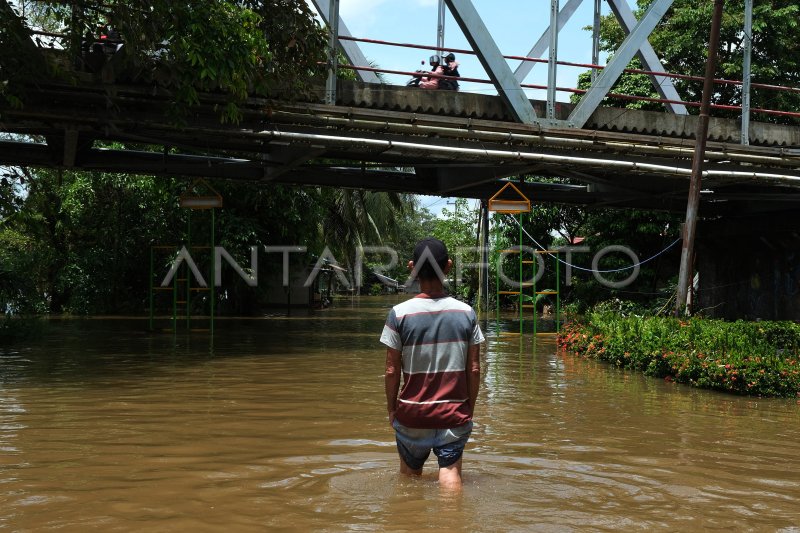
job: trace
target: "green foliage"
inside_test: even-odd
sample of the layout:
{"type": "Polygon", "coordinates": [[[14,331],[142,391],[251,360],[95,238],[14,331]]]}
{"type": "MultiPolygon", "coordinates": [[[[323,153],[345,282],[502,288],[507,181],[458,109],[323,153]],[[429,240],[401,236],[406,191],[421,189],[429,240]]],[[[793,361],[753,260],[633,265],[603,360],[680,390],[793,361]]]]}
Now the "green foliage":
{"type": "Polygon", "coordinates": [[[35,292],[37,278],[41,275],[37,261],[42,251],[36,249],[36,245],[29,237],[3,224],[0,224],[0,343],[7,342],[35,335],[39,331],[41,323],[31,317],[44,309],[44,303],[41,298],[29,299],[29,295],[35,292]]]}
{"type": "MultiPolygon", "coordinates": [[[[25,24],[41,26],[45,22],[53,30],[69,33],[68,52],[71,58],[79,58],[81,41],[87,32],[95,35],[98,25],[108,23],[119,31],[125,44],[122,59],[126,66],[125,72],[135,81],[152,83],[172,94],[173,112],[178,118],[199,102],[201,93],[221,93],[226,99],[218,107],[221,120],[237,122],[242,118],[240,106],[251,95],[275,95],[288,100],[306,89],[311,75],[320,72],[319,62],[324,60],[325,34],[306,2],[299,0],[284,0],[188,2],[130,0],[118,1],[77,0],[72,2],[44,1],[32,3],[33,20],[22,21],[4,2],[0,2],[0,37],[4,38],[0,50],[9,51],[6,42],[27,44],[13,48],[14,52],[31,47],[30,33],[25,24]]],[[[42,56],[34,51],[21,59],[0,51],[0,87],[5,80],[19,87],[48,74],[42,63],[42,56]]],[[[15,98],[21,104],[22,93],[18,90],[6,90],[6,99],[15,98]]]]}
{"type": "MultiPolygon", "coordinates": [[[[177,246],[184,243],[206,245],[210,242],[210,211],[193,212],[179,207],[177,199],[189,184],[179,179],[81,172],[32,171],[22,168],[9,168],[0,187],[0,311],[10,309],[17,314],[63,313],[84,314],[123,313],[141,314],[146,310],[149,284],[149,256],[151,245],[177,246]]],[[[224,198],[224,208],[216,211],[215,242],[246,266],[251,246],[278,245],[306,245],[311,253],[320,253],[326,244],[331,246],[336,256],[350,263],[355,256],[355,244],[380,244],[384,238],[395,235],[397,224],[410,216],[411,197],[335,189],[301,188],[219,181],[213,184],[224,198]]],[[[255,290],[243,283],[232,269],[222,268],[222,280],[227,298],[220,298],[216,309],[223,314],[251,315],[260,311],[269,288],[266,284],[255,290]]],[[[264,276],[269,277],[270,261],[263,261],[264,276]]]]}
{"type": "MultiPolygon", "coordinates": [[[[542,294],[530,295],[524,294],[520,296],[522,297],[523,304],[531,304],[535,305],[535,309],[541,312],[546,305],[554,305],[553,297],[550,295],[542,294]]],[[[552,292],[556,290],[553,288],[542,288],[538,290],[545,292],[552,292]]]]}
{"type": "MultiPolygon", "coordinates": [[[[437,220],[430,211],[419,203],[419,199],[413,196],[403,196],[404,207],[401,216],[395,217],[394,223],[395,231],[384,240],[385,244],[397,251],[398,255],[397,265],[385,274],[401,283],[405,282],[410,273],[406,264],[411,260],[414,247],[420,239],[434,234],[434,230],[437,220]]],[[[367,255],[367,264],[385,264],[390,259],[385,256],[379,256],[370,261],[371,256],[367,255]]]]}
{"type": "MultiPolygon", "coordinates": [[[[584,268],[591,268],[593,255],[609,245],[623,245],[631,249],[641,261],[658,253],[676,240],[679,235],[680,215],[671,213],[636,210],[603,209],[589,211],[581,228],[586,239],[582,244],[590,247],[590,253],[574,253],[572,262],[584,268]]],[[[670,288],[670,279],[674,274],[680,248],[676,246],[671,249],[672,255],[663,255],[641,267],[639,274],[633,284],[620,289],[614,289],[601,285],[590,273],[573,271],[575,284],[573,297],[579,297],[588,306],[613,297],[622,297],[644,303],[650,301],[653,306],[663,295],[663,290],[670,288]]],[[[605,255],[598,265],[599,269],[608,270],[631,267],[631,258],[621,253],[605,255]]],[[[619,281],[631,275],[630,269],[617,273],[603,273],[603,277],[610,280],[619,281]]]]}
{"type": "Polygon", "coordinates": [[[43,74],[47,75],[52,72],[37,52],[31,38],[31,32],[21,21],[15,9],[7,1],[0,1],[0,100],[13,108],[18,108],[22,106],[22,100],[23,88],[25,84],[37,81],[43,74]]]}
{"type": "MultiPolygon", "coordinates": [[[[328,247],[336,259],[352,272],[356,255],[361,254],[365,246],[375,246],[387,244],[398,237],[398,221],[408,215],[413,209],[410,196],[391,193],[346,189],[320,189],[319,195],[321,215],[315,222],[320,244],[316,253],[322,252],[324,246],[328,247]]],[[[365,263],[369,266],[371,257],[367,255],[365,263]]],[[[375,262],[382,262],[387,258],[381,258],[375,262]]]]}
{"type": "Polygon", "coordinates": [[[384,293],[384,285],[380,283],[374,283],[370,286],[369,293],[372,296],[378,296],[384,293]]]}
{"type": "Polygon", "coordinates": [[[599,307],[587,316],[585,321],[566,324],[559,336],[559,344],[563,349],[587,357],[600,359],[625,368],[641,371],[648,375],[695,386],[749,395],[794,397],[800,394],[800,366],[798,352],[800,345],[800,325],[787,322],[728,322],[695,318],[687,320],[619,313],[615,304],[599,307]]]}
{"type": "MultiPolygon", "coordinates": [[[[624,245],[631,249],[641,261],[656,254],[675,241],[680,225],[680,215],[661,212],[533,204],[531,214],[522,214],[522,227],[545,249],[567,247],[573,250],[569,255],[562,253],[559,258],[582,269],[591,269],[593,255],[609,245],[624,245]],[[572,244],[577,237],[585,238],[579,245],[572,244]]],[[[671,282],[677,261],[672,261],[680,248],[673,247],[672,252],[642,266],[636,279],[631,285],[618,289],[609,288],[595,279],[591,272],[576,268],[571,270],[571,279],[561,281],[563,303],[575,303],[577,313],[584,313],[595,304],[613,297],[623,297],[655,311],[662,307],[672,288],[671,282]]],[[[525,246],[536,247],[535,243],[524,234],[520,238],[519,227],[510,215],[495,215],[493,221],[495,236],[494,249],[505,249],[515,247],[521,242],[525,246]]],[[[606,254],[598,264],[600,270],[609,270],[631,267],[631,258],[621,253],[606,254]]],[[[540,287],[556,287],[555,270],[552,260],[548,255],[545,259],[545,276],[536,284],[540,287]]],[[[625,270],[618,273],[603,273],[603,277],[611,281],[624,280],[632,271],[625,270]]],[[[513,279],[518,269],[509,256],[503,271],[513,279]]],[[[517,304],[515,295],[503,298],[502,305],[517,304]]],[[[565,181],[539,178],[532,178],[540,182],[565,181]]],[[[494,251],[491,260],[494,266],[498,255],[494,251]]],[[[565,265],[561,264],[561,275],[566,276],[565,265]]],[[[522,275],[527,278],[531,273],[527,272],[522,275]]]]}
{"type": "MultiPolygon", "coordinates": [[[[468,199],[458,198],[452,210],[447,208],[442,209],[442,217],[435,220],[432,235],[444,242],[447,247],[454,266],[449,277],[453,278],[458,274],[456,266],[470,263],[474,264],[479,262],[479,254],[475,249],[477,245],[478,211],[470,209],[468,199]]],[[[477,291],[478,283],[478,270],[474,268],[467,269],[461,268],[461,281],[455,286],[450,287],[450,293],[469,301],[477,291]]]]}
{"type": "Polygon", "coordinates": [[[12,225],[28,236],[42,251],[34,261],[42,273],[37,282],[37,295],[47,295],[47,309],[52,312],[67,312],[81,314],[110,311],[127,312],[142,310],[144,298],[141,288],[148,285],[145,258],[151,244],[177,243],[182,226],[176,200],[181,184],[175,180],[133,177],[122,174],[41,172],[29,174],[28,193],[24,207],[12,225]],[[158,243],[153,239],[164,239],[158,243]]]}

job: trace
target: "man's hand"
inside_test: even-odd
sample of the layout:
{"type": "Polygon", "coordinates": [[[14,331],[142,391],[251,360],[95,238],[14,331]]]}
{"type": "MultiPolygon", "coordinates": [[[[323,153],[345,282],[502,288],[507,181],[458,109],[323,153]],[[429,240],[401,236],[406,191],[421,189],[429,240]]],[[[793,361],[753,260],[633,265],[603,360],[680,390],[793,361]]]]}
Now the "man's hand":
{"type": "Polygon", "coordinates": [[[385,388],[389,421],[391,425],[395,418],[398,391],[400,386],[400,377],[402,370],[402,352],[391,348],[387,348],[386,356],[385,379],[385,388]]]}
{"type": "Polygon", "coordinates": [[[389,425],[393,427],[393,425],[395,418],[396,412],[395,410],[391,410],[388,414],[389,425]]]}
{"type": "Polygon", "coordinates": [[[473,345],[469,347],[468,353],[467,370],[466,374],[469,397],[468,403],[471,416],[473,414],[479,390],[480,382],[480,345],[473,345]]]}

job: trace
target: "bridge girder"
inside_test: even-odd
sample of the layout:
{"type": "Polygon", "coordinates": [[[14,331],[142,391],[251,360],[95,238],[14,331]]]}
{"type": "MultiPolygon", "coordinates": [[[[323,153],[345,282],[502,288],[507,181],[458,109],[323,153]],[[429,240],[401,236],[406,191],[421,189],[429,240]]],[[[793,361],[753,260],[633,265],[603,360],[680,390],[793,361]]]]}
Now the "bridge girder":
{"type": "Polygon", "coordinates": [[[568,121],[572,127],[582,127],[611,89],[631,60],[642,48],[648,37],[675,0],[655,0],[629,33],[602,72],[597,76],[570,115],[568,121]]]}
{"type": "Polygon", "coordinates": [[[445,0],[448,7],[490,78],[502,99],[510,109],[516,121],[531,124],[536,121],[536,114],[525,94],[474,6],[470,0],[445,0]]]}
{"type": "MultiPolygon", "coordinates": [[[[665,103],[666,108],[675,114],[688,115],[686,106],[677,102],[682,100],[670,78],[664,76],[650,75],[652,85],[662,98],[673,101],[665,103]]],[[[627,35],[631,33],[635,27],[637,22],[634,14],[626,0],[608,0],[609,6],[627,35]]],[[[637,53],[645,69],[656,72],[660,71],[664,68],[661,61],[646,37],[642,42],[637,53]]]]}
{"type": "MultiPolygon", "coordinates": [[[[163,175],[201,176],[262,182],[368,188],[377,190],[487,198],[498,188],[497,179],[524,174],[569,178],[576,183],[567,187],[541,183],[531,189],[536,201],[681,210],[687,187],[693,140],[687,138],[593,130],[557,129],[498,121],[363,108],[253,99],[244,108],[241,124],[221,124],[214,110],[218,97],[205,94],[184,127],[177,126],[164,117],[168,100],[139,86],[116,86],[112,93],[96,86],[43,86],[31,89],[30,103],[21,109],[3,109],[3,131],[30,136],[30,142],[6,142],[0,145],[0,164],[37,166],[163,175]],[[99,150],[101,142],[124,143],[128,150],[99,150]]],[[[795,207],[800,197],[800,152],[794,149],[709,142],[706,185],[715,192],[704,196],[704,212],[719,214],[795,207]]],[[[391,93],[398,102],[406,101],[406,93],[401,88],[391,93]]],[[[646,112],[627,111],[624,117],[649,116],[646,112]]]]}
{"type": "MultiPolygon", "coordinates": [[[[557,50],[558,34],[584,0],[569,0],[551,19],[551,25],[547,27],[528,53],[528,57],[541,57],[545,50],[550,49],[550,66],[548,76],[548,112],[546,117],[539,117],[529,104],[520,85],[533,69],[535,62],[523,61],[509,77],[510,69],[477,11],[470,0],[441,0],[437,36],[437,47],[443,48],[443,8],[447,5],[489,76],[498,92],[515,120],[527,124],[539,123],[553,126],[582,127],[631,59],[610,62],[607,67],[620,72],[606,75],[601,84],[594,84],[582,98],[586,103],[575,110],[568,120],[555,118],[555,63],[558,59],[557,50]],[[552,31],[552,21],[555,21],[556,29],[552,31]]],[[[674,0],[656,0],[639,22],[625,0],[607,0],[612,12],[628,37],[613,56],[637,55],[647,70],[658,71],[664,67],[649,42],[648,37],[674,0]]],[[[326,26],[336,27],[338,46],[353,66],[368,66],[369,62],[356,42],[348,39],[340,40],[338,36],[353,37],[340,16],[333,25],[330,19],[331,0],[311,0],[326,26]]],[[[680,103],[681,99],[670,77],[650,75],[651,82],[665,103],[666,108],[673,113],[684,115],[688,114],[686,106],[680,103]]],[[[382,83],[375,72],[356,69],[356,74],[361,81],[369,83],[382,83]]],[[[558,0],[552,0],[552,10],[558,6],[558,0]]],[[[600,9],[596,1],[595,10],[600,9]]]]}

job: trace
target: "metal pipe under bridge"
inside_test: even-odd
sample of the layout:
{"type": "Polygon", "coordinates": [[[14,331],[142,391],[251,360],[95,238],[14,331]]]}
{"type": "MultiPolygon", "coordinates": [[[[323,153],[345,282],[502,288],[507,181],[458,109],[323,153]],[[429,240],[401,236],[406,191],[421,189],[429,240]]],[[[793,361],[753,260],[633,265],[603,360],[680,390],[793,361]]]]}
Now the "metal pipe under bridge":
{"type": "MultiPolygon", "coordinates": [[[[603,107],[597,108],[582,128],[562,128],[513,122],[502,100],[494,96],[363,83],[339,80],[336,105],[251,98],[243,107],[243,119],[238,125],[221,124],[214,108],[222,98],[207,93],[184,127],[175,126],[165,116],[169,100],[148,87],[116,84],[111,92],[107,86],[90,83],[74,85],[43,85],[32,89],[24,109],[3,109],[3,131],[26,136],[0,142],[0,164],[158,175],[198,176],[268,183],[345,187],[486,199],[498,189],[496,181],[521,174],[561,179],[527,183],[524,191],[537,201],[682,211],[685,206],[694,142],[696,116],[603,107]],[[147,146],[145,150],[99,148],[100,143],[113,141],[147,146]]],[[[733,119],[712,118],[704,173],[703,210],[705,215],[748,214],[794,209],[800,196],[800,127],[751,122],[751,145],[738,144],[739,124],[733,119]]],[[[555,112],[567,117],[572,106],[561,102],[555,112]]],[[[534,109],[544,108],[546,102],[530,101],[534,109]]]]}

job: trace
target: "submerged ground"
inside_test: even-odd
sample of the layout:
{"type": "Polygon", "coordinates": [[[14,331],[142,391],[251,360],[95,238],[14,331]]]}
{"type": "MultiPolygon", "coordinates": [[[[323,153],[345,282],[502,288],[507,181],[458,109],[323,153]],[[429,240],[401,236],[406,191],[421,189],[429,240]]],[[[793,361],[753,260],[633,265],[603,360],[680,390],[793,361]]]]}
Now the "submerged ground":
{"type": "Polygon", "coordinates": [[[498,330],[518,331],[511,321],[489,321],[482,388],[473,439],[465,454],[465,486],[462,494],[441,493],[429,467],[422,479],[399,479],[391,429],[384,418],[383,375],[384,352],[378,340],[385,313],[398,298],[369,298],[307,315],[243,321],[218,320],[216,336],[147,334],[144,321],[96,320],[55,322],[48,327],[44,339],[4,350],[0,365],[0,529],[18,530],[261,531],[268,529],[295,531],[415,531],[423,529],[485,531],[559,531],[595,529],[758,529],[794,531],[800,520],[800,406],[793,400],[744,398],[668,383],[557,352],[553,336],[523,337],[504,335],[498,330]]]}

